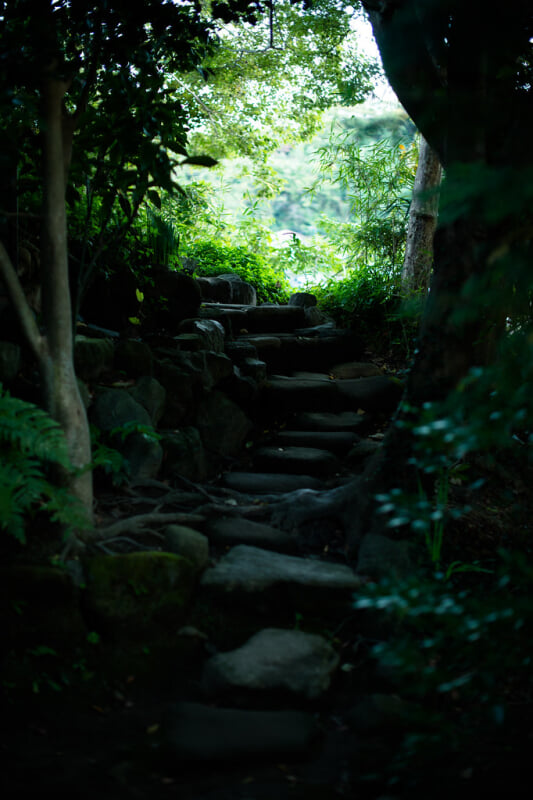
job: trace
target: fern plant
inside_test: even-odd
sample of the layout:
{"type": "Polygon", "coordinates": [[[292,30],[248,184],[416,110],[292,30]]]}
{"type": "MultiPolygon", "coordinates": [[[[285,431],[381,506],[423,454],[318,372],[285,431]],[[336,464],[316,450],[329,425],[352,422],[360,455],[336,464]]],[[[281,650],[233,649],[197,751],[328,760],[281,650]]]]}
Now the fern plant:
{"type": "Polygon", "coordinates": [[[72,469],[68,458],[67,447],[61,428],[46,412],[33,404],[11,396],[0,384],[0,529],[4,530],[22,543],[26,543],[26,520],[38,510],[46,510],[52,521],[60,523],[67,531],[86,527],[87,521],[81,506],[66,490],[55,485],[47,476],[53,466],[68,470],[72,469]]]}

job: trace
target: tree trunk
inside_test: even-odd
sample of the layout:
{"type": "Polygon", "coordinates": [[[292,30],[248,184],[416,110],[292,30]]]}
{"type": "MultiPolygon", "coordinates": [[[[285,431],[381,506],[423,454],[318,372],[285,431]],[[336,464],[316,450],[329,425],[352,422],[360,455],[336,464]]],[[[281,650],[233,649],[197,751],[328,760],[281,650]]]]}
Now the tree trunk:
{"type": "Polygon", "coordinates": [[[405,257],[402,272],[402,289],[407,294],[418,292],[427,293],[433,261],[433,240],[437,224],[438,212],[438,189],[441,181],[442,169],[437,155],[428,144],[422,135],[420,139],[419,157],[413,190],[413,196],[410,208],[405,257]]]}
{"type": "MultiPolygon", "coordinates": [[[[53,65],[45,76],[42,94],[43,110],[43,215],[42,238],[42,277],[43,317],[46,345],[39,362],[43,384],[45,408],[62,427],[67,441],[71,463],[77,469],[87,468],[91,461],[91,447],[88,421],[77,383],[73,360],[73,335],[69,281],[65,190],[72,132],[65,122],[63,101],[68,85],[54,74],[53,65]]],[[[83,474],[69,478],[69,487],[82,503],[88,515],[92,519],[93,494],[91,470],[86,470],[83,474]]]]}

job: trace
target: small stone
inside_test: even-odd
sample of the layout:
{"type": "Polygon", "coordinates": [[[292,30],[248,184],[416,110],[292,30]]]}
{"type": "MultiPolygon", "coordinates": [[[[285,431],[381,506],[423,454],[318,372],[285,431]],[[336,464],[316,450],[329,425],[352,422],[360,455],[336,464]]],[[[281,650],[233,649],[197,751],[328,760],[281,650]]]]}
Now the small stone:
{"type": "Polygon", "coordinates": [[[207,537],[195,530],[181,525],[174,524],[167,526],[165,532],[165,544],[167,551],[184,557],[190,560],[199,570],[203,570],[207,565],[209,561],[209,542],[207,537]]]}
{"type": "Polygon", "coordinates": [[[308,700],[315,700],[329,688],[332,674],[338,666],[339,658],[332,646],[321,636],[294,630],[267,628],[254,635],[241,647],[230,652],[217,654],[206,662],[202,679],[202,688],[208,695],[220,696],[235,690],[243,690],[267,692],[285,691],[304,697],[308,700]]]}

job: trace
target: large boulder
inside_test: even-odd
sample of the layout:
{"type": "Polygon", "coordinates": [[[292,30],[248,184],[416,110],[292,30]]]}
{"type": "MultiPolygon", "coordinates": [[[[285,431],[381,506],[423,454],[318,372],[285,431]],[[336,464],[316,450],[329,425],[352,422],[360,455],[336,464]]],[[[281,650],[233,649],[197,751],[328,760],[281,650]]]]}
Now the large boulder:
{"type": "Polygon", "coordinates": [[[154,378],[148,375],[144,375],[137,380],[134,387],[128,390],[133,399],[138,403],[147,411],[154,426],[159,422],[164,412],[166,397],[166,389],[154,378]]]}
{"type": "Polygon", "coordinates": [[[108,432],[131,423],[136,423],[147,426],[151,426],[151,420],[147,411],[125,390],[111,388],[100,392],[96,397],[92,405],[90,413],[91,420],[101,431],[108,432]]]}
{"type": "Polygon", "coordinates": [[[98,394],[90,410],[90,421],[105,433],[113,433],[111,441],[113,447],[123,454],[127,461],[129,475],[133,480],[155,477],[161,465],[163,454],[161,447],[155,436],[150,434],[153,430],[151,419],[146,409],[137,402],[127,391],[119,389],[108,389],[98,394]],[[123,435],[114,429],[123,428],[126,434],[129,425],[132,431],[127,435],[123,435]],[[137,424],[147,429],[141,432],[134,429],[137,424]]]}
{"type": "Polygon", "coordinates": [[[150,347],[144,342],[135,339],[125,338],[117,342],[115,349],[115,356],[114,365],[116,369],[124,372],[128,378],[136,378],[145,375],[151,375],[153,371],[153,356],[150,347]]]}
{"type": "Polygon", "coordinates": [[[114,344],[111,339],[103,338],[92,338],[81,335],[75,336],[74,353],[74,359],[76,375],[82,380],[89,381],[97,379],[114,367],[114,344]]]}
{"type": "Polygon", "coordinates": [[[244,281],[236,274],[229,273],[215,277],[200,277],[196,279],[201,292],[203,301],[225,304],[256,305],[257,301],[256,289],[250,284],[244,281]]]}
{"type": "Polygon", "coordinates": [[[216,320],[204,319],[187,319],[180,324],[179,329],[181,333],[195,334],[200,337],[201,345],[201,350],[209,350],[218,353],[222,353],[224,349],[225,332],[222,324],[216,320]]]}
{"type": "Polygon", "coordinates": [[[190,425],[176,430],[166,430],[162,432],[161,442],[164,450],[163,473],[166,477],[182,477],[196,481],[204,480],[209,474],[209,462],[198,430],[190,425]]]}
{"type": "Polygon", "coordinates": [[[221,280],[225,280],[229,282],[231,287],[231,298],[230,302],[233,304],[250,305],[256,306],[257,302],[257,294],[255,289],[250,283],[246,282],[236,274],[230,273],[218,276],[221,280]]]}
{"type": "Polygon", "coordinates": [[[200,403],[197,410],[196,421],[205,448],[220,456],[236,455],[242,448],[246,438],[252,428],[252,423],[240,408],[226,395],[219,391],[213,391],[204,398],[200,403]]]}
{"type": "Polygon", "coordinates": [[[202,370],[183,364],[174,363],[169,357],[156,362],[155,371],[155,376],[166,391],[166,400],[164,413],[161,419],[161,425],[166,428],[173,429],[177,428],[185,422],[189,421],[203,388],[202,381],[202,370]]]}

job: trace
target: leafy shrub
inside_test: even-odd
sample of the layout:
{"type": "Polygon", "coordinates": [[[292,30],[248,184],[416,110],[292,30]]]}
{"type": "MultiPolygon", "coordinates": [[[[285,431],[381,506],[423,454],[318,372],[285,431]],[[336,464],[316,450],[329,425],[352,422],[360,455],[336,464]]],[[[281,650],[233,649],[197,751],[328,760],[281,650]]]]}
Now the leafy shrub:
{"type": "Polygon", "coordinates": [[[533,682],[532,662],[533,610],[533,568],[524,557],[502,551],[499,573],[467,587],[438,575],[425,579],[415,576],[403,581],[386,581],[366,587],[357,597],[353,606],[364,613],[369,610],[383,615],[394,624],[394,636],[373,646],[372,654],[384,672],[392,677],[397,691],[418,710],[391,763],[384,765],[388,783],[413,786],[436,781],[435,769],[456,777],[463,770],[476,777],[490,766],[489,753],[497,753],[503,759],[529,747],[523,724],[530,717],[533,682]]]}
{"type": "Polygon", "coordinates": [[[26,543],[26,519],[40,510],[46,510],[52,521],[61,523],[67,530],[86,527],[87,521],[81,506],[67,491],[57,486],[49,479],[48,474],[52,467],[71,470],[62,428],[45,412],[33,404],[10,396],[0,385],[0,527],[22,543],[26,543]]]}
{"type": "Polygon", "coordinates": [[[402,360],[410,358],[419,320],[419,308],[413,308],[408,314],[399,292],[399,281],[396,275],[392,276],[375,268],[363,266],[350,271],[345,279],[332,278],[325,283],[312,289],[318,299],[319,307],[333,318],[338,326],[352,328],[365,337],[368,344],[384,353],[389,349],[393,349],[402,360]]]}
{"type": "Polygon", "coordinates": [[[198,265],[196,275],[211,276],[233,273],[250,283],[256,288],[259,302],[271,302],[282,303],[287,301],[290,294],[290,288],[283,274],[277,271],[262,257],[241,246],[222,245],[211,241],[197,242],[189,248],[188,255],[196,261],[198,265]]]}

